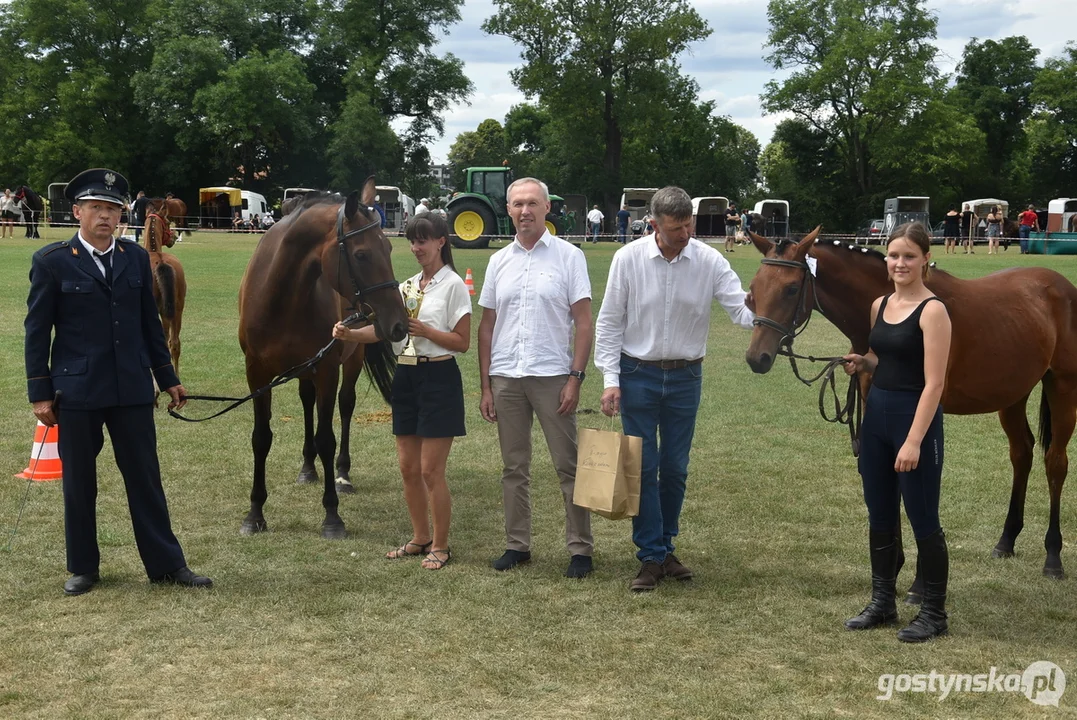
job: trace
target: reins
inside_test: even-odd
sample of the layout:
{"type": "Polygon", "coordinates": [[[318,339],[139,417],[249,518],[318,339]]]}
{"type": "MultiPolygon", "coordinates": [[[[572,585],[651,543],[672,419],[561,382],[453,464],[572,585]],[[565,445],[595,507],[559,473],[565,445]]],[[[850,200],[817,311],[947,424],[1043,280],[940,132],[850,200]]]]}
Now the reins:
{"type": "Polygon", "coordinates": [[[845,425],[849,428],[852,455],[858,458],[860,442],[859,438],[862,416],[860,385],[857,372],[850,376],[844,406],[837,392],[835,375],[837,367],[845,365],[843,356],[817,357],[795,353],[792,347],[793,342],[806,328],[810,322],[813,310],[823,312],[819,302],[814,276],[807,262],[775,258],[763,258],[761,264],[793,268],[803,270],[804,279],[799,291],[791,324],[787,327],[769,318],[756,315],[752,325],[769,328],[782,334],[776,354],[788,357],[794,376],[805,385],[810,387],[821,379],[818,404],[820,415],[826,422],[845,425]],[[810,379],[805,379],[799,371],[796,360],[805,360],[812,363],[823,362],[828,364],[810,379]],[[798,328],[798,319],[804,304],[804,295],[810,283],[812,294],[812,302],[805,320],[798,328]],[[826,396],[828,387],[833,400],[834,415],[828,415],[826,409],[826,396]]]}
{"type": "MultiPolygon", "coordinates": [[[[380,217],[354,230],[344,232],[344,216],[346,203],[342,203],[337,214],[336,227],[336,235],[340,256],[337,269],[339,288],[341,263],[345,265],[354,291],[351,300],[353,313],[341,322],[347,327],[362,322],[371,322],[375,316],[374,308],[363,300],[364,294],[386,289],[399,287],[399,283],[394,279],[375,284],[364,289],[351,263],[350,255],[347,251],[345,240],[380,225],[380,217]]],[[[229,406],[209,416],[201,418],[186,418],[172,408],[168,410],[169,415],[180,420],[193,423],[206,421],[218,417],[263,394],[298,377],[318,364],[340,340],[333,338],[309,359],[279,374],[265,386],[259,388],[242,398],[202,395],[186,395],[187,400],[199,400],[215,402],[230,402],[229,406]]]]}

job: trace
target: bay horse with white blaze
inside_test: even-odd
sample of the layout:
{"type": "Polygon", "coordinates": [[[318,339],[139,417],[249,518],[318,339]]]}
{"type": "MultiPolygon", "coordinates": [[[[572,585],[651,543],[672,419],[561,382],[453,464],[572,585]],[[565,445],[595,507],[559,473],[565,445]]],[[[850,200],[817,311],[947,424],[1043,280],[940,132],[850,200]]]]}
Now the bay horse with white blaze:
{"type": "Polygon", "coordinates": [[[180,261],[174,254],[162,252],[164,247],[174,247],[175,239],[166,219],[155,213],[148,213],[143,231],[145,247],[150,256],[151,272],[154,280],[153,291],[174,368],[178,375],[181,350],[180,335],[187,288],[184,271],[180,261]]]}
{"type": "MultiPolygon", "coordinates": [[[[1010,268],[973,280],[959,279],[944,271],[932,270],[925,284],[945,303],[952,321],[952,340],[942,404],[945,414],[997,413],[1008,438],[1013,475],[1011,497],[1002,535],[991,555],[996,558],[1013,556],[1015,540],[1023,528],[1024,506],[1035,441],[1026,416],[1026,405],[1035,385],[1041,384],[1040,431],[1050,498],[1049,526],[1045,538],[1046,557],[1043,574],[1052,578],[1063,578],[1060,500],[1068,469],[1067,447],[1077,422],[1077,288],[1061,274],[1046,268],[1010,268]]],[[[758,318],[745,358],[755,373],[769,372],[781,346],[791,346],[795,330],[817,309],[852,342],[852,352],[863,354],[869,349],[870,307],[875,299],[893,291],[881,253],[836,242],[816,242],[820,227],[800,241],[774,243],[753,233],[752,241],[765,257],[750,286],[749,300],[758,318]],[[817,263],[814,276],[806,263],[810,257],[817,263]]],[[[861,384],[866,393],[871,378],[861,377],[861,384]]]]}
{"type": "MultiPolygon", "coordinates": [[[[381,231],[379,214],[373,206],[376,190],[373,176],[364,183],[361,198],[354,192],[344,199],[337,195],[310,194],[299,207],[271,227],[260,239],[245,272],[240,289],[240,344],[245,354],[248,385],[252,391],[265,386],[277,376],[313,357],[332,340],[332,327],[352,310],[341,301],[346,299],[375,324],[380,342],[367,346],[334,342],[317,365],[299,376],[299,392],[304,410],[304,462],[298,482],[316,481],[315,454],[322,462],[324,474],[322,537],[333,539],[345,538],[346,530],[338,511],[338,496],[331,465],[336,444],[332,423],[341,365],[345,370],[345,386],[341,393],[343,476],[347,479],[347,435],[355,402],[354,381],[365,357],[368,373],[388,402],[395,360],[388,342],[402,340],[407,330],[407,316],[391,266],[389,242],[381,231]],[[315,432],[314,409],[318,412],[315,432]]],[[[252,437],[254,472],[250,510],[240,527],[243,535],[265,531],[266,461],[274,437],[270,425],[272,407],[270,390],[254,399],[254,426],[252,437]]]]}

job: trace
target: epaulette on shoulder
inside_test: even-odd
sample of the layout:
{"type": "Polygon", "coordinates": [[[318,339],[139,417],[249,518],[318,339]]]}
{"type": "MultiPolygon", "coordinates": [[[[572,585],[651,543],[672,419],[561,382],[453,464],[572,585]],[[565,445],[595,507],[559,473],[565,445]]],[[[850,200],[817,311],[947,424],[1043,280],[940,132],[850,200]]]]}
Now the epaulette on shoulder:
{"type": "Polygon", "coordinates": [[[70,245],[70,241],[60,241],[47,246],[41,249],[40,254],[41,252],[42,257],[46,256],[60,249],[68,248],[70,245]]]}

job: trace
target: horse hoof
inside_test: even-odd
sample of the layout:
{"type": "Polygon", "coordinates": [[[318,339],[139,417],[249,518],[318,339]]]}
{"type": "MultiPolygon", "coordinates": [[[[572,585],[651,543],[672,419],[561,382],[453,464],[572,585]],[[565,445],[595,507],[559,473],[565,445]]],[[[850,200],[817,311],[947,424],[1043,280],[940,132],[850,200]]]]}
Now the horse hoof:
{"type": "Polygon", "coordinates": [[[354,494],[355,492],[354,486],[348,481],[340,478],[336,479],[336,489],[338,494],[354,494]]]}
{"type": "Polygon", "coordinates": [[[922,602],[922,594],[916,593],[910,591],[906,595],[904,602],[908,605],[920,605],[922,602]]]}
{"type": "Polygon", "coordinates": [[[347,533],[343,524],[337,525],[322,525],[321,535],[323,539],[332,540],[342,540],[347,537],[347,533]]]}
{"type": "Polygon", "coordinates": [[[999,547],[995,547],[992,551],[991,556],[996,559],[1001,559],[1012,558],[1016,555],[1013,550],[1008,550],[999,547]]]}
{"type": "Polygon", "coordinates": [[[264,520],[256,521],[245,520],[242,524],[240,530],[241,535],[248,536],[268,531],[268,528],[264,520]]]}
{"type": "Polygon", "coordinates": [[[317,472],[312,470],[301,470],[296,481],[297,484],[314,484],[319,482],[319,480],[317,472]]]}
{"type": "Polygon", "coordinates": [[[1043,576],[1058,580],[1064,580],[1064,573],[1061,567],[1054,568],[1045,566],[1043,569],[1043,576]]]}

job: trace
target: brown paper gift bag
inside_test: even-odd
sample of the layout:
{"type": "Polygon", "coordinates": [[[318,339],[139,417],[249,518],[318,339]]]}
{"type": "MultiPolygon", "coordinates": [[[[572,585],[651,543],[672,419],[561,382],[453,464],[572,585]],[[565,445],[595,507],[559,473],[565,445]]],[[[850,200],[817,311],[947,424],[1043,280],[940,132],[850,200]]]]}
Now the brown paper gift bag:
{"type": "Polygon", "coordinates": [[[639,510],[642,438],[625,435],[619,432],[582,428],[578,432],[578,454],[573,503],[578,506],[586,508],[606,518],[615,520],[638,515],[639,510]]]}

